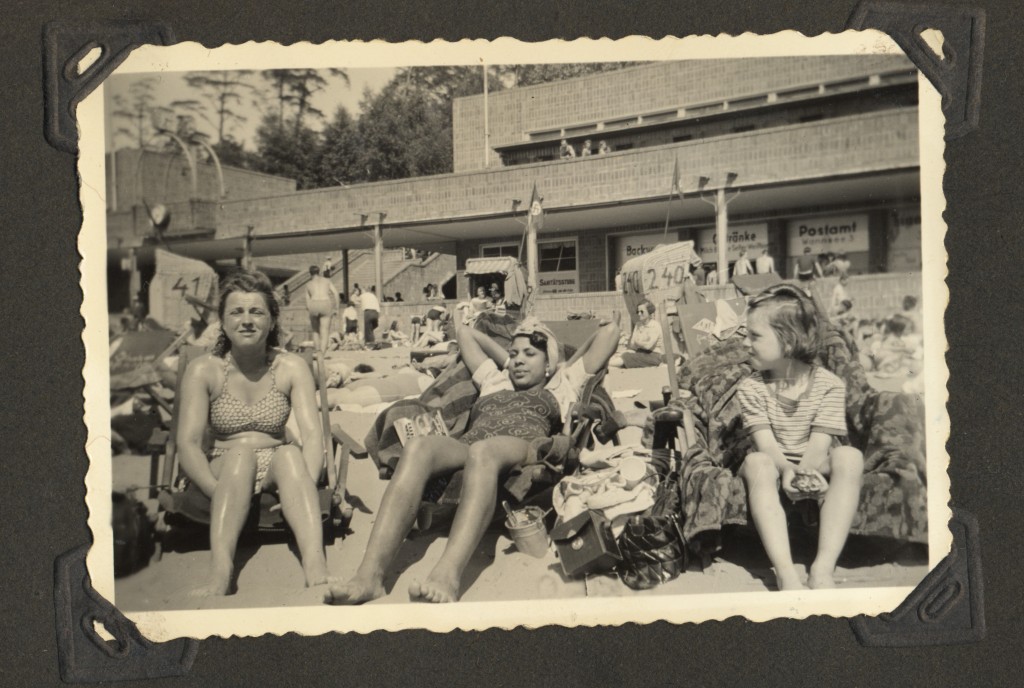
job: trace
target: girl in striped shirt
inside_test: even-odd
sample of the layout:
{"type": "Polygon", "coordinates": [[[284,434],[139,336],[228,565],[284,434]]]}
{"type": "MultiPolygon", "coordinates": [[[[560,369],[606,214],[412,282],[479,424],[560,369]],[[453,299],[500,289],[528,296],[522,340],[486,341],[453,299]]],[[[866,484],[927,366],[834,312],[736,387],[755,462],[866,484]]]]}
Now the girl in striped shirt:
{"type": "Polygon", "coordinates": [[[757,449],[746,457],[739,472],[747,487],[750,513],[775,572],[780,590],[802,589],[804,585],[792,561],[786,516],[782,506],[780,491],[791,501],[814,499],[821,504],[818,550],[809,572],[808,585],[812,588],[834,588],[834,569],[849,532],[858,505],[863,471],[862,453],[851,447],[838,445],[837,439],[847,436],[844,381],[815,363],[819,347],[819,314],[812,300],[801,290],[789,285],[775,285],[752,299],[748,307],[747,342],[755,372],[740,383],[737,392],[743,422],[757,449]]]}

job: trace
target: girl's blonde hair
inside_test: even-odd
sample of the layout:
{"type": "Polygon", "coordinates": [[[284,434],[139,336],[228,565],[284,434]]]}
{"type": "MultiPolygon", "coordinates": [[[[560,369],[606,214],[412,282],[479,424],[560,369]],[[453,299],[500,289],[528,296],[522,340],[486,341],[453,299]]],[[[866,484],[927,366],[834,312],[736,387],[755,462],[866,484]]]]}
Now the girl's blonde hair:
{"type": "Polygon", "coordinates": [[[821,320],[818,309],[811,298],[802,289],[786,284],[782,284],[769,287],[751,299],[748,305],[748,315],[756,310],[766,309],[769,325],[779,339],[785,356],[809,364],[814,363],[820,352],[821,346],[821,320]]]}

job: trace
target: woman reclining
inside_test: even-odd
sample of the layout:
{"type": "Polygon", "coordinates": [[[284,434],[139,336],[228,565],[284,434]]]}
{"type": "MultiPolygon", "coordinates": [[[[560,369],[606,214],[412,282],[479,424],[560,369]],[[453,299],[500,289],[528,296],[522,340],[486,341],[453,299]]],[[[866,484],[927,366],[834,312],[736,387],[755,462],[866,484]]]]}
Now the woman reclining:
{"type": "Polygon", "coordinates": [[[537,443],[556,432],[590,376],[604,368],[615,349],[619,335],[617,327],[605,321],[566,366],[558,366],[558,345],[552,333],[537,321],[526,321],[514,333],[508,351],[484,334],[460,324],[456,333],[462,357],[481,393],[472,409],[468,431],[459,439],[442,436],[415,437],[404,449],[396,470],[386,490],[363,558],[354,577],[344,585],[332,585],[324,601],[334,604],[358,604],[384,596],[384,575],[412,526],[428,479],[465,470],[459,504],[444,552],[425,582],[414,581],[409,588],[410,599],[434,602],[458,601],[462,575],[495,512],[499,477],[535,456],[537,443]]]}

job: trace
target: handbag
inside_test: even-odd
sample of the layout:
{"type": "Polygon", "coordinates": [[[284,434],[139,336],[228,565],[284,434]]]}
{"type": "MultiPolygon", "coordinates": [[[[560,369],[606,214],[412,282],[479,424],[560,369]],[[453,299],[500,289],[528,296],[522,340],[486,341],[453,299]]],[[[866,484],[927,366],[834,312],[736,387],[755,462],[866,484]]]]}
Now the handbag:
{"type": "Polygon", "coordinates": [[[622,559],[617,568],[620,579],[630,588],[636,590],[646,590],[676,578],[685,570],[688,562],[687,551],[680,524],[681,512],[677,476],[674,472],[659,483],[654,504],[648,511],[631,517],[619,537],[618,544],[622,559]]]}

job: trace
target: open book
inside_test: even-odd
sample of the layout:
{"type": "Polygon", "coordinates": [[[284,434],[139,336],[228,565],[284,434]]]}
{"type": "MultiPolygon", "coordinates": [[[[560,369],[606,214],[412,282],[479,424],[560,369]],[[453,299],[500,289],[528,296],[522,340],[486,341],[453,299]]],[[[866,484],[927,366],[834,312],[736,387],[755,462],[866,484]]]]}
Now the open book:
{"type": "Polygon", "coordinates": [[[414,437],[434,435],[439,436],[448,436],[448,431],[440,410],[436,410],[432,412],[426,412],[411,418],[400,418],[394,421],[394,426],[403,447],[414,437]]]}

